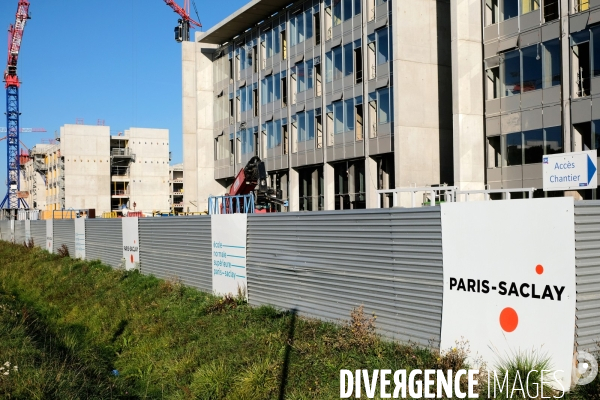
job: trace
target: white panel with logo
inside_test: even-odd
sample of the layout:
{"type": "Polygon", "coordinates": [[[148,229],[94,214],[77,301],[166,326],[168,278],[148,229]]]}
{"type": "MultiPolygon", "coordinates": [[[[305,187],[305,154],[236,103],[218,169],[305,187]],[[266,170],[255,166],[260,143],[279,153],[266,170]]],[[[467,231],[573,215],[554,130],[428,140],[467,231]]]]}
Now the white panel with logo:
{"type": "Polygon", "coordinates": [[[575,331],[575,303],[576,299],[575,272],[574,203],[571,197],[563,198],[457,203],[449,203],[441,205],[444,281],[441,349],[446,350],[455,346],[456,341],[469,340],[472,357],[481,356],[487,363],[489,369],[493,369],[500,359],[512,358],[516,353],[536,351],[539,355],[549,357],[556,376],[567,389],[570,385],[575,331]]]}
{"type": "Polygon", "coordinates": [[[26,243],[29,243],[31,236],[31,220],[27,219],[29,220],[25,220],[25,239],[26,243]]]}
{"type": "Polygon", "coordinates": [[[75,238],[75,257],[81,259],[85,259],[86,238],[85,229],[85,218],[78,218],[74,220],[75,238]]]}
{"type": "Polygon", "coordinates": [[[51,253],[53,253],[53,221],[54,220],[50,219],[46,221],[46,250],[50,252],[51,253]]]}
{"type": "Polygon", "coordinates": [[[247,288],[246,253],[247,214],[217,214],[211,216],[212,252],[212,282],[213,292],[218,295],[237,294],[240,288],[245,294],[247,288]]]}
{"type": "Polygon", "coordinates": [[[136,269],[140,262],[139,253],[139,242],[138,217],[125,217],[120,220],[122,220],[123,255],[126,270],[136,269]]]}

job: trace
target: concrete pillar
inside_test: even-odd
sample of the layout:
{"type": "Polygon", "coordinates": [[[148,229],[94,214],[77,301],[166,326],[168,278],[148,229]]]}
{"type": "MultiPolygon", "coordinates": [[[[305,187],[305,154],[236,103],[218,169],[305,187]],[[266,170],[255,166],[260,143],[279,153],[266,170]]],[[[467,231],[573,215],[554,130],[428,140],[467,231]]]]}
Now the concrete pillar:
{"type": "Polygon", "coordinates": [[[450,3],[433,0],[419,0],[415,1],[395,1],[391,3],[393,23],[393,57],[394,129],[395,179],[396,187],[422,186],[440,183],[442,172],[446,174],[452,170],[452,111],[450,106],[452,98],[450,36],[450,3]]]}
{"type": "Polygon", "coordinates": [[[482,19],[481,0],[452,0],[451,5],[451,26],[452,72],[453,146],[454,185],[464,190],[483,190],[485,186],[484,104],[482,55],[482,19]]]}
{"type": "Polygon", "coordinates": [[[214,103],[213,66],[212,57],[215,45],[196,43],[206,33],[196,32],[195,42],[182,42],[183,120],[184,174],[185,189],[184,194],[184,210],[197,211],[208,211],[208,197],[212,195],[223,195],[224,189],[214,178],[214,115],[213,111],[214,103]]]}
{"type": "Polygon", "coordinates": [[[284,211],[289,211],[290,209],[289,205],[291,204],[291,200],[289,186],[288,182],[289,180],[287,172],[286,174],[282,174],[280,178],[280,187],[282,191],[282,198],[288,200],[288,205],[287,210],[284,210],[284,207],[282,207],[283,212],[284,211]]]}
{"type": "Polygon", "coordinates": [[[378,170],[377,161],[370,157],[365,157],[365,186],[366,204],[366,208],[377,208],[377,200],[378,196],[377,192],[378,186],[378,170]]]}
{"type": "Polygon", "coordinates": [[[182,42],[182,117],[184,181],[185,182],[184,199],[184,210],[196,212],[199,211],[198,204],[198,173],[196,131],[197,120],[196,115],[196,105],[197,99],[196,95],[195,50],[196,44],[192,42],[182,42]]]}
{"type": "Polygon", "coordinates": [[[289,168],[289,211],[299,211],[299,174],[297,170],[293,168],[289,168]]]}
{"type": "Polygon", "coordinates": [[[319,199],[319,169],[315,168],[311,175],[311,211],[318,211],[319,199]]]}
{"type": "Polygon", "coordinates": [[[328,163],[324,163],[323,167],[324,187],[324,210],[335,210],[335,178],[334,167],[328,163]]]}
{"type": "MultiPolygon", "coordinates": [[[[561,67],[562,75],[561,81],[563,105],[562,110],[562,125],[565,152],[576,151],[573,147],[572,129],[570,117],[571,82],[570,64],[571,56],[571,52],[569,36],[569,10],[570,2],[566,1],[560,1],[560,24],[562,36],[561,45],[561,57],[562,63],[561,67]]],[[[576,74],[575,70],[572,74],[576,74]]]]}

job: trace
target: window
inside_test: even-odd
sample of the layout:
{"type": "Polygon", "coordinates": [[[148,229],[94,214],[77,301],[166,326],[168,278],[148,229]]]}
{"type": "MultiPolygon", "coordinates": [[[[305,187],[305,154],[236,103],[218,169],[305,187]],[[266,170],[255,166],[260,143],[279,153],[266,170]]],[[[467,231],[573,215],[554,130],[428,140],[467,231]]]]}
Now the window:
{"type": "Polygon", "coordinates": [[[375,32],[376,36],[377,50],[377,65],[380,65],[389,61],[389,49],[388,32],[388,28],[386,27],[375,32]]]}
{"type": "Polygon", "coordinates": [[[518,15],[518,1],[520,0],[502,0],[502,9],[501,7],[502,20],[507,20],[511,18],[519,16],[518,15]]]}
{"type": "Polygon", "coordinates": [[[561,84],[561,70],[560,47],[559,39],[555,39],[550,41],[549,41],[542,44],[544,69],[543,74],[543,87],[547,88],[561,84]]]}
{"type": "Polygon", "coordinates": [[[288,107],[287,106],[287,79],[284,75],[281,79],[281,90],[282,94],[281,96],[282,104],[282,108],[288,107]]]}
{"type": "Polygon", "coordinates": [[[384,89],[377,90],[378,119],[378,123],[383,124],[390,123],[392,119],[391,116],[392,108],[390,95],[390,91],[389,87],[384,89]]]}
{"type": "Polygon", "coordinates": [[[363,66],[362,55],[362,50],[360,46],[360,40],[358,46],[359,47],[355,47],[354,52],[354,60],[355,66],[354,64],[355,76],[355,83],[358,84],[362,82],[362,70],[363,66]]]}
{"type": "Polygon", "coordinates": [[[592,43],[592,76],[600,76],[600,27],[595,27],[591,29],[592,43]]]}
{"type": "Polygon", "coordinates": [[[590,92],[591,63],[590,60],[590,30],[585,30],[583,31],[571,34],[571,43],[572,55],[571,66],[572,64],[573,93],[575,97],[589,96],[590,92]]]}
{"type": "Polygon", "coordinates": [[[543,12],[544,22],[548,22],[553,20],[558,19],[559,15],[558,8],[558,1],[560,0],[544,0],[543,3],[543,12]]]}
{"type": "Polygon", "coordinates": [[[332,16],[333,20],[333,26],[335,26],[339,25],[342,21],[342,0],[333,0],[333,6],[332,8],[333,12],[332,16]]]}
{"type": "Polygon", "coordinates": [[[269,58],[273,57],[274,53],[273,40],[273,30],[270,30],[264,34],[264,40],[266,53],[265,58],[269,58]]]}
{"type": "Polygon", "coordinates": [[[485,11],[485,24],[486,26],[497,23],[498,21],[498,0],[486,0],[485,11]]]}
{"type": "Polygon", "coordinates": [[[526,164],[541,163],[543,158],[544,152],[544,146],[543,129],[534,130],[523,132],[524,144],[524,163],[526,164]]]}
{"type": "Polygon", "coordinates": [[[574,11],[577,12],[587,11],[589,8],[589,0],[574,0],[574,11]]]}
{"type": "Polygon", "coordinates": [[[343,46],[343,59],[344,57],[343,64],[344,64],[343,69],[344,69],[343,74],[344,76],[348,76],[353,74],[354,66],[353,47],[353,43],[349,43],[343,46]]]}
{"type": "Polygon", "coordinates": [[[522,165],[523,161],[522,142],[522,136],[521,132],[506,134],[506,150],[507,166],[511,166],[522,165]]]}
{"type": "Polygon", "coordinates": [[[522,49],[522,60],[523,82],[523,87],[522,85],[523,92],[533,91],[542,88],[542,59],[540,49],[541,45],[537,44],[522,49]]]}
{"type": "Polygon", "coordinates": [[[545,150],[544,154],[552,154],[563,153],[564,151],[563,141],[562,128],[561,126],[555,126],[555,127],[544,128],[545,138],[545,150]]]}
{"type": "Polygon", "coordinates": [[[297,142],[304,142],[309,140],[313,140],[315,136],[315,110],[310,110],[310,111],[298,113],[296,116],[297,138],[297,142]]]}
{"type": "Polygon", "coordinates": [[[286,32],[287,31],[283,30],[280,32],[281,52],[281,58],[282,60],[286,60],[287,58],[287,47],[286,32]]]}
{"type": "Polygon", "coordinates": [[[501,138],[500,136],[495,136],[491,137],[488,137],[488,156],[487,154],[488,160],[488,168],[497,168],[502,166],[501,138]]]}
{"type": "Polygon", "coordinates": [[[316,12],[313,17],[314,21],[315,37],[315,45],[319,45],[321,42],[321,36],[320,17],[320,13],[316,12]]]}
{"type": "Polygon", "coordinates": [[[267,137],[267,148],[272,149],[276,147],[281,145],[282,133],[282,123],[285,124],[285,119],[282,120],[270,121],[263,125],[263,131],[266,131],[267,137]]]}
{"type": "Polygon", "coordinates": [[[254,145],[255,135],[253,129],[242,129],[238,134],[241,139],[241,154],[245,155],[246,154],[254,154],[254,145]]]}
{"type": "Polygon", "coordinates": [[[520,81],[520,71],[521,67],[520,62],[520,54],[519,50],[509,52],[505,53],[504,60],[504,96],[510,96],[515,95],[520,93],[521,84],[520,81]]]}
{"type": "Polygon", "coordinates": [[[333,103],[333,104],[334,132],[335,134],[339,134],[344,132],[344,105],[342,101],[338,101],[333,103]]]}
{"type": "Polygon", "coordinates": [[[522,7],[521,14],[525,14],[534,11],[538,10],[540,7],[540,0],[520,0],[523,2],[521,3],[522,7]]]}
{"type": "Polygon", "coordinates": [[[354,0],[343,0],[343,20],[346,21],[352,18],[353,16],[353,12],[352,8],[354,0]]]}
{"type": "Polygon", "coordinates": [[[344,130],[345,132],[354,131],[355,116],[354,107],[354,99],[349,99],[344,101],[344,105],[345,109],[344,111],[345,115],[344,122],[344,130]]]}
{"type": "Polygon", "coordinates": [[[493,67],[495,68],[490,68],[486,70],[486,99],[488,100],[495,99],[500,97],[500,86],[499,67],[493,67]]]}

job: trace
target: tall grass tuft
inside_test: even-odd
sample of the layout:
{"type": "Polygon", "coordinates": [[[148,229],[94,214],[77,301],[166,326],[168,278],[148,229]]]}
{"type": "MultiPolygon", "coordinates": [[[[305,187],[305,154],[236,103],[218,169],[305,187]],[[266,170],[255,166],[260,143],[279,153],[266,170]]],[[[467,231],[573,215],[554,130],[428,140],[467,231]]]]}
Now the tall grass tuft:
{"type": "Polygon", "coordinates": [[[554,372],[550,363],[550,357],[535,351],[519,351],[508,356],[500,358],[494,368],[496,372],[490,371],[490,386],[484,385],[484,398],[493,398],[501,400],[510,399],[539,399],[551,397],[557,393],[551,386],[544,384],[554,380],[553,375],[554,372]],[[499,386],[503,386],[501,391],[499,386]],[[542,385],[542,378],[544,382],[542,385]]]}

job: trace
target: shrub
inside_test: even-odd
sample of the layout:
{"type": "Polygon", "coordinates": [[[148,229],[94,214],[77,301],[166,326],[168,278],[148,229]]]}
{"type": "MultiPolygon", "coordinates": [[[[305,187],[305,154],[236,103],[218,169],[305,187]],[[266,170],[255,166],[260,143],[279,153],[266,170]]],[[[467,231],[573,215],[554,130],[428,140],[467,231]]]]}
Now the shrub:
{"type": "Polygon", "coordinates": [[[61,258],[65,258],[70,256],[68,248],[65,244],[63,244],[57,249],[57,253],[61,258]]]}

